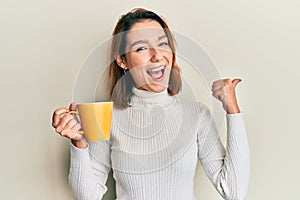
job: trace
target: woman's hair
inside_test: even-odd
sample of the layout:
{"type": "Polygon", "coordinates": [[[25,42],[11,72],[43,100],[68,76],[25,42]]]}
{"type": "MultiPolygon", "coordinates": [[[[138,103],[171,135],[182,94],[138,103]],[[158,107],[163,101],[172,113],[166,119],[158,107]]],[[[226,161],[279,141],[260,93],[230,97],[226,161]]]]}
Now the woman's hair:
{"type": "Polygon", "coordinates": [[[153,20],[158,22],[164,30],[164,31],[167,36],[170,47],[172,51],[173,56],[168,88],[168,92],[170,96],[177,94],[181,90],[182,84],[180,72],[180,67],[176,64],[175,47],[175,40],[168,26],[164,20],[159,16],[153,12],[142,8],[137,8],[120,17],[114,30],[112,36],[109,59],[110,61],[109,72],[110,94],[111,99],[116,107],[122,109],[130,106],[130,101],[133,94],[132,90],[135,85],[135,83],[130,73],[126,73],[126,78],[120,78],[125,75],[124,69],[120,67],[117,63],[117,57],[122,57],[120,58],[125,59],[126,46],[127,40],[127,33],[135,23],[140,22],[146,20],[153,20]]]}

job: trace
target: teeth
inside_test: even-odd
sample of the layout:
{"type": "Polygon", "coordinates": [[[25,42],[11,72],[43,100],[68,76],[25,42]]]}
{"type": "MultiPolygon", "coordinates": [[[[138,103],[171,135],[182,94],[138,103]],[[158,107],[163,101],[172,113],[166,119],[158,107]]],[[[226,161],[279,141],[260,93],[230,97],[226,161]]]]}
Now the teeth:
{"type": "Polygon", "coordinates": [[[164,69],[164,66],[161,66],[161,67],[153,69],[148,71],[150,73],[155,73],[164,69]]]}

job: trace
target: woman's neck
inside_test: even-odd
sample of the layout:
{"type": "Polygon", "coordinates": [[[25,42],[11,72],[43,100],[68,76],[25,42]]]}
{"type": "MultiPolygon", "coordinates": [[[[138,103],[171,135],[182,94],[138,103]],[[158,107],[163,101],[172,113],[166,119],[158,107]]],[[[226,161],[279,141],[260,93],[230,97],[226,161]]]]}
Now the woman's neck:
{"type": "Polygon", "coordinates": [[[138,89],[134,87],[132,91],[133,91],[133,96],[132,96],[130,104],[133,106],[138,105],[154,105],[167,106],[171,104],[175,101],[174,97],[170,96],[168,93],[167,89],[161,92],[155,92],[138,89]]]}

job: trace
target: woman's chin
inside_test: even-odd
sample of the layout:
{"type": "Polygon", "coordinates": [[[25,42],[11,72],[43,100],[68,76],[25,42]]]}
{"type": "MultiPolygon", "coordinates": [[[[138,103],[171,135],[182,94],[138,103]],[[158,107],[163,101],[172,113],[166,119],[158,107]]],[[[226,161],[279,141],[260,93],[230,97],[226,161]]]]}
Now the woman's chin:
{"type": "Polygon", "coordinates": [[[158,93],[165,91],[167,89],[167,85],[158,84],[154,84],[155,83],[151,84],[148,84],[141,87],[139,87],[139,89],[148,91],[158,93]]]}

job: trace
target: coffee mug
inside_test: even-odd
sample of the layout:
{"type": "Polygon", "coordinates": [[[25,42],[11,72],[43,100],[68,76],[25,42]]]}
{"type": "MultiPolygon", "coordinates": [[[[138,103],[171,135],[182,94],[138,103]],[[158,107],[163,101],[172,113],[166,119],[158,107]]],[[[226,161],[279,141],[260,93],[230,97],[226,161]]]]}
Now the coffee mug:
{"type": "Polygon", "coordinates": [[[110,133],[112,121],[113,102],[96,102],[94,103],[86,103],[78,104],[78,111],[70,111],[69,114],[78,114],[81,122],[82,130],[78,131],[79,133],[84,134],[87,141],[91,141],[92,142],[102,140],[108,140],[110,137],[110,133]]]}

